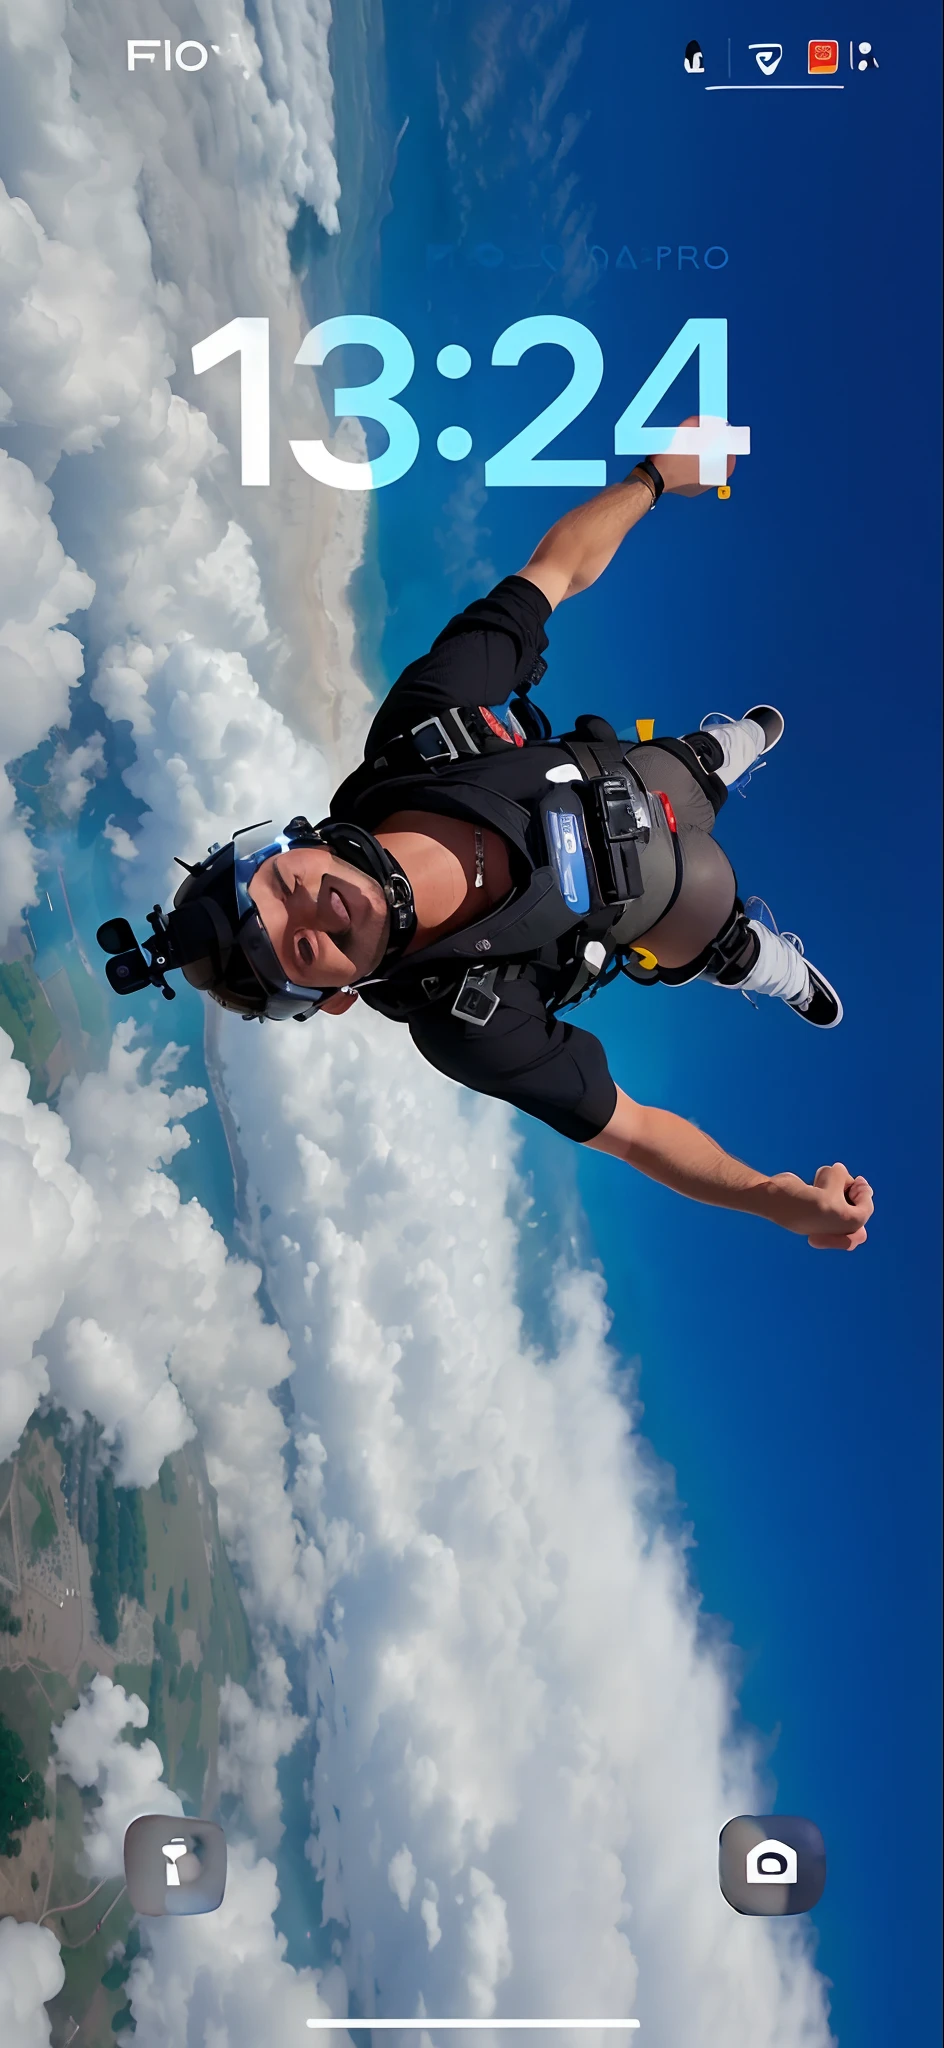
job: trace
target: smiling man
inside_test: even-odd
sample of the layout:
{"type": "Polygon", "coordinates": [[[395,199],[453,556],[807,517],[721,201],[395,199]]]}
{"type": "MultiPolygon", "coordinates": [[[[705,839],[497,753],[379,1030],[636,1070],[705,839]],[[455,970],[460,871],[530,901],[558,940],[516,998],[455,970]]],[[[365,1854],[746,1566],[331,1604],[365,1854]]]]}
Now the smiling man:
{"type": "Polygon", "coordinates": [[[740,900],[734,873],[713,832],[729,789],[780,741],[784,719],[772,706],[756,705],[738,720],[715,714],[684,737],[629,742],[598,717],[583,715],[572,732],[555,737],[528,694],[545,671],[546,623],[555,607],[595,582],[631,529],[652,513],[663,491],[698,496],[698,457],[667,454],[650,461],[556,522],[521,570],[449,621],[428,652],[408,666],[383,702],[368,733],[363,763],[336,791],[329,818],[315,826],[298,816],[275,838],[269,825],[244,831],[189,870],[169,917],[154,911],[146,961],[121,919],[101,929],[112,986],[132,991],[178,967],[211,998],[249,1018],[340,1015],[359,1000],[408,1027],[419,1052],[439,1071],[478,1092],[502,1098],[573,1140],[610,1153],[691,1198],[766,1218],[824,1248],[853,1249],[864,1241],[873,1201],[868,1183],[838,1163],[820,1169],[811,1185],[788,1173],[770,1176],[740,1163],[683,1118],[633,1101],[612,1079],[600,1041],[561,1014],[615,978],[680,984],[701,975],[725,990],[774,996],[814,1028],[832,1028],[843,1016],[836,992],[759,899],[740,900]]]}

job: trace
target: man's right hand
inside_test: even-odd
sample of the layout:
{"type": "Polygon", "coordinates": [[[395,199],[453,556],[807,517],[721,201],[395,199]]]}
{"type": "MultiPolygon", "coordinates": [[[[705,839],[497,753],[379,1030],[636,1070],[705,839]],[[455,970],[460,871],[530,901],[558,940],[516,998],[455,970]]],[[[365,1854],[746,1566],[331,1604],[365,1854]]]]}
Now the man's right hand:
{"type": "Polygon", "coordinates": [[[805,1238],[816,1249],[853,1250],[867,1238],[865,1226],[873,1212],[872,1189],[863,1178],[850,1175],[842,1163],[820,1167],[811,1186],[790,1172],[769,1177],[730,1156],[703,1131],[669,1111],[637,1103],[617,1087],[615,1111],[605,1129],[586,1145],[620,1158],[657,1181],[690,1198],[758,1216],[805,1238]]]}
{"type": "Polygon", "coordinates": [[[866,1226],[873,1213],[874,1204],[871,1186],[862,1176],[852,1176],[842,1163],[819,1168],[811,1186],[791,1173],[776,1175],[769,1182],[759,1209],[770,1220],[796,1234],[805,1235],[812,1248],[851,1251],[867,1240],[866,1226]]]}
{"type": "MultiPolygon", "coordinates": [[[[650,459],[663,477],[665,490],[674,494],[690,496],[699,495],[713,487],[699,483],[699,455],[674,454],[671,449],[650,459]]],[[[696,428],[703,424],[699,416],[690,416],[681,423],[682,428],[696,428]]],[[[726,472],[729,479],[733,472],[736,458],[730,454],[727,459],[726,472]]]]}

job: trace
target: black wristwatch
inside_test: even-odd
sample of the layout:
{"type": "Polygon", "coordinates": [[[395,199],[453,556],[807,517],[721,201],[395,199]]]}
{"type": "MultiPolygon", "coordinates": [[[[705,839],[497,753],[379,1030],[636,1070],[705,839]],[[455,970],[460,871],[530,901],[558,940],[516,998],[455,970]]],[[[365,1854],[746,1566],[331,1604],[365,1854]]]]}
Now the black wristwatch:
{"type": "Polygon", "coordinates": [[[657,502],[664,489],[664,480],[656,466],[650,458],[644,458],[636,464],[625,480],[629,481],[636,476],[644,477],[653,490],[653,505],[657,502]]]}

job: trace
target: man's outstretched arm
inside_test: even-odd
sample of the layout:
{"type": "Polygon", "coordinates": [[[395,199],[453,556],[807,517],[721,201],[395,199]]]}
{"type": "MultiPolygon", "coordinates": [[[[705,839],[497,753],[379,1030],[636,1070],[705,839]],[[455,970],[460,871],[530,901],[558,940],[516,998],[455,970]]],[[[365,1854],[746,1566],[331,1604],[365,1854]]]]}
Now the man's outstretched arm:
{"type": "MultiPolygon", "coordinates": [[[[540,587],[552,607],[590,586],[603,572],[630,530],[653,508],[653,489],[643,480],[630,478],[607,487],[563,516],[540,541],[525,566],[517,573],[540,587]]],[[[674,455],[670,451],[652,458],[663,479],[666,492],[687,496],[698,495],[710,487],[698,484],[699,456],[674,455]]],[[[685,428],[699,425],[697,415],[681,423],[685,428]]],[[[734,469],[735,457],[727,458],[728,476],[734,469]]]]}
{"type": "Polygon", "coordinates": [[[616,1107],[607,1127],[587,1145],[622,1159],[653,1179],[692,1199],[764,1218],[805,1237],[814,1248],[851,1250],[866,1240],[866,1225],[873,1212],[872,1190],[864,1178],[851,1176],[840,1163],[820,1168],[811,1186],[790,1173],[766,1176],[731,1157],[706,1134],[674,1113],[638,1104],[618,1089],[616,1107]]]}

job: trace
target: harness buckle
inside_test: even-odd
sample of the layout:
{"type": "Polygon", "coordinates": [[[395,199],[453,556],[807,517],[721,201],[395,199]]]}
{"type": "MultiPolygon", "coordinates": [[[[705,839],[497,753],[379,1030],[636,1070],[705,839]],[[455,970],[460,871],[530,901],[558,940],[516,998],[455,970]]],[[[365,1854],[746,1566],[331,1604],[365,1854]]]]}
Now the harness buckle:
{"type": "Polygon", "coordinates": [[[593,778],[589,786],[593,806],[592,817],[595,830],[591,832],[591,846],[597,865],[602,894],[606,902],[627,902],[642,895],[643,887],[638,845],[646,845],[650,838],[652,819],[646,792],[629,772],[593,778]]]}
{"type": "Polygon", "coordinates": [[[612,842],[641,840],[645,844],[649,839],[651,827],[651,815],[642,791],[627,774],[602,777],[593,787],[601,818],[607,837],[612,842]]]}
{"type": "Polygon", "coordinates": [[[499,971],[497,967],[486,968],[478,965],[468,968],[451,1009],[451,1014],[467,1023],[482,1027],[488,1023],[499,1006],[500,1000],[494,985],[499,971]]]}
{"type": "Polygon", "coordinates": [[[433,716],[415,725],[411,730],[416,749],[422,761],[428,765],[444,764],[458,759],[458,749],[448,733],[440,717],[433,716]]]}

